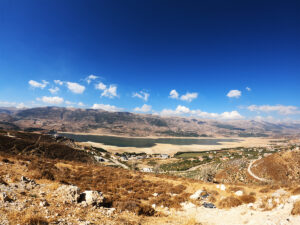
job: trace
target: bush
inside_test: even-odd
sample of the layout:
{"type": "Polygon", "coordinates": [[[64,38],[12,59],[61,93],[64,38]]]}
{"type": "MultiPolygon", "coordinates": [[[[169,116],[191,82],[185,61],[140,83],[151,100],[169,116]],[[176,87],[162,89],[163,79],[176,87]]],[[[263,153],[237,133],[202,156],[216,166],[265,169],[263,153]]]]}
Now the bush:
{"type": "Polygon", "coordinates": [[[244,196],[240,196],[240,198],[239,198],[242,202],[247,204],[250,203],[254,203],[256,200],[255,196],[251,195],[242,195],[244,196]]]}
{"type": "Polygon", "coordinates": [[[25,224],[30,225],[47,225],[49,224],[46,219],[43,218],[38,216],[35,216],[28,218],[25,223],[25,224]]]}
{"type": "Polygon", "coordinates": [[[242,204],[242,202],[237,198],[233,196],[229,196],[231,197],[228,197],[224,199],[219,202],[219,207],[222,208],[229,208],[236,207],[242,204]]]}
{"type": "Polygon", "coordinates": [[[298,202],[295,202],[293,208],[291,212],[292,215],[300,215],[300,201],[296,201],[298,202]]]}

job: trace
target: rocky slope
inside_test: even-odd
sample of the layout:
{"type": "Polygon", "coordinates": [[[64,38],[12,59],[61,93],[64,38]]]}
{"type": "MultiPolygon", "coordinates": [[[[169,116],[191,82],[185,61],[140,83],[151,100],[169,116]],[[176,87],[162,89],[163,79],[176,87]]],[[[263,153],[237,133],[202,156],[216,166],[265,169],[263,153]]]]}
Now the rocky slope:
{"type": "Polygon", "coordinates": [[[264,184],[260,182],[254,182],[249,185],[231,182],[230,184],[210,183],[165,175],[158,175],[104,166],[95,161],[92,152],[87,149],[81,149],[67,139],[59,139],[46,135],[20,132],[2,131],[0,135],[0,184],[0,224],[102,224],[225,224],[294,224],[298,224],[300,217],[300,190],[299,181],[290,186],[287,182],[283,185],[275,180],[272,184],[264,184]]]}

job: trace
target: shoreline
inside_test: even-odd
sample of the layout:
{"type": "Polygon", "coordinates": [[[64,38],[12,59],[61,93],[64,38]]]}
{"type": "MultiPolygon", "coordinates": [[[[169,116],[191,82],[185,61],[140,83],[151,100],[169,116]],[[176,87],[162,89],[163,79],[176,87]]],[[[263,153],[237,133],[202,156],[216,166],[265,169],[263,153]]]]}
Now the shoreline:
{"type": "Polygon", "coordinates": [[[151,147],[137,148],[139,147],[121,147],[109,145],[105,145],[105,144],[88,141],[89,142],[75,142],[78,144],[84,146],[91,146],[101,148],[113,153],[134,152],[139,153],[144,152],[148,154],[166,154],[173,155],[178,152],[185,152],[216,151],[226,148],[249,147],[266,147],[272,145],[272,141],[277,139],[250,138],[248,139],[244,139],[237,142],[219,142],[219,145],[179,145],[165,144],[157,143],[155,146],[151,147]]]}
{"type": "Polygon", "coordinates": [[[281,139],[276,139],[269,137],[227,137],[223,136],[209,137],[186,137],[162,136],[142,136],[144,137],[138,136],[128,136],[124,135],[108,134],[91,133],[73,132],[56,132],[59,134],[70,134],[74,135],[97,136],[116,137],[121,138],[143,139],[166,139],[164,138],[173,139],[212,139],[210,140],[219,139],[233,139],[240,140],[256,138],[262,139],[273,140],[279,140],[281,139]]]}

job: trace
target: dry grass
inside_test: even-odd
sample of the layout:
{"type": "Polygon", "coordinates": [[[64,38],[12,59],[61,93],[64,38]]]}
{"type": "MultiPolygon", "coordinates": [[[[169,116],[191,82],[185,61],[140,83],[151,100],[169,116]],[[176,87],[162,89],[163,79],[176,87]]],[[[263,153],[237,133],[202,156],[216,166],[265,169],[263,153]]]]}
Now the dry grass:
{"type": "Polygon", "coordinates": [[[251,195],[243,195],[238,198],[242,201],[242,202],[247,204],[252,203],[254,203],[256,200],[255,196],[251,195]]]}
{"type": "Polygon", "coordinates": [[[49,224],[47,220],[45,218],[38,216],[33,216],[31,217],[27,219],[26,218],[25,224],[28,225],[26,224],[31,225],[47,225],[49,224]]]}
{"type": "Polygon", "coordinates": [[[293,208],[291,212],[292,215],[300,215],[300,201],[296,201],[298,202],[295,202],[293,208]]]}
{"type": "Polygon", "coordinates": [[[236,207],[242,204],[241,200],[240,200],[237,198],[233,196],[229,196],[231,197],[227,197],[221,200],[218,205],[219,205],[219,208],[229,208],[236,207]]]}
{"type": "Polygon", "coordinates": [[[134,172],[122,169],[101,166],[96,164],[91,167],[90,165],[78,162],[63,162],[55,160],[45,159],[39,159],[35,157],[31,157],[30,162],[27,167],[31,178],[38,180],[43,180],[51,182],[55,186],[51,189],[55,189],[59,183],[64,183],[76,185],[82,190],[97,190],[102,192],[106,198],[105,206],[114,207],[121,211],[127,210],[140,215],[152,216],[156,213],[150,206],[151,204],[162,205],[171,208],[181,208],[180,203],[186,201],[190,195],[185,192],[186,186],[181,184],[177,185],[168,182],[161,178],[161,176],[156,180],[151,180],[145,179],[144,174],[139,172],[134,172]],[[57,165],[61,165],[64,163],[72,166],[64,167],[61,166],[57,167],[57,165]],[[153,193],[157,193],[160,195],[154,198],[153,193]]]}
{"type": "Polygon", "coordinates": [[[297,188],[292,191],[293,196],[294,195],[299,195],[300,193],[300,187],[297,188]]]}
{"type": "Polygon", "coordinates": [[[266,188],[263,188],[258,192],[263,193],[269,193],[271,191],[269,187],[264,187],[266,188]]]}

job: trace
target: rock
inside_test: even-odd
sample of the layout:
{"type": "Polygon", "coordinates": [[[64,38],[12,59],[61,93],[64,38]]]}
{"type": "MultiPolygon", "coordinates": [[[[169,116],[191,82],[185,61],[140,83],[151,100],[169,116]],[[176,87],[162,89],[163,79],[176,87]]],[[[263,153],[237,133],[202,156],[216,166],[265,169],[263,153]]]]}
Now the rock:
{"type": "Polygon", "coordinates": [[[79,197],[80,190],[77,186],[69,185],[62,185],[55,191],[57,195],[61,197],[62,202],[69,203],[76,203],[78,201],[79,197]]]}
{"type": "Polygon", "coordinates": [[[81,202],[86,202],[88,206],[89,205],[99,206],[104,202],[104,198],[102,193],[97,191],[86,191],[82,193],[81,193],[79,198],[78,200],[79,204],[81,202]]]}
{"type": "Polygon", "coordinates": [[[181,206],[186,210],[193,209],[191,208],[196,208],[196,205],[190,202],[184,202],[180,204],[182,205],[181,206]]]}
{"type": "Polygon", "coordinates": [[[296,201],[300,199],[300,195],[292,195],[290,198],[290,199],[292,202],[296,201]]]}
{"type": "Polygon", "coordinates": [[[153,193],[153,196],[156,197],[158,196],[158,193],[153,193]]]}
{"type": "Polygon", "coordinates": [[[41,207],[45,207],[49,206],[49,203],[45,200],[41,200],[39,204],[41,207]]]}
{"type": "Polygon", "coordinates": [[[12,199],[4,192],[2,193],[0,193],[0,202],[12,202],[12,199]]]}
{"type": "Polygon", "coordinates": [[[31,180],[25,177],[26,176],[21,176],[21,182],[28,183],[31,181],[31,180]]]}
{"type": "Polygon", "coordinates": [[[207,196],[208,198],[210,194],[208,192],[204,191],[201,193],[201,199],[203,200],[207,198],[207,196]]]}
{"type": "Polygon", "coordinates": [[[239,190],[240,191],[236,191],[235,194],[235,195],[240,196],[244,195],[243,194],[243,191],[239,190]]]}
{"type": "Polygon", "coordinates": [[[250,208],[254,207],[254,204],[252,203],[250,203],[246,205],[250,208]]]}
{"type": "Polygon", "coordinates": [[[200,198],[201,194],[203,191],[201,190],[196,191],[192,196],[191,194],[190,199],[196,200],[200,198]]]}
{"type": "Polygon", "coordinates": [[[286,191],[282,189],[279,189],[275,191],[272,195],[272,197],[274,197],[278,198],[287,194],[287,192],[286,191]]]}
{"type": "Polygon", "coordinates": [[[219,185],[216,185],[216,189],[217,188],[221,190],[224,191],[226,190],[226,186],[223,184],[219,185]]]}
{"type": "Polygon", "coordinates": [[[216,208],[216,207],[213,203],[209,203],[205,202],[203,203],[203,207],[208,208],[216,208]]]}
{"type": "Polygon", "coordinates": [[[21,179],[21,183],[23,183],[23,187],[24,187],[29,190],[34,188],[39,185],[35,183],[35,181],[25,177],[26,176],[22,176],[21,179]]]}

